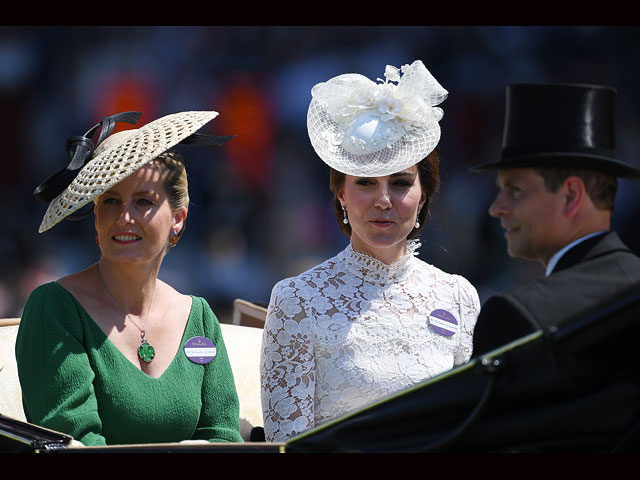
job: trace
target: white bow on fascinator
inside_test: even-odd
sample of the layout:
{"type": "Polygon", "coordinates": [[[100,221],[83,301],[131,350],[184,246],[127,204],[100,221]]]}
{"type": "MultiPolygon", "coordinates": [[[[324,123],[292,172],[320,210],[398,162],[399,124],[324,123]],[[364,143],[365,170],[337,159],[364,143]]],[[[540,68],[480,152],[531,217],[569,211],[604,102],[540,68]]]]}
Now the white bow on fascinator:
{"type": "Polygon", "coordinates": [[[439,142],[441,133],[439,122],[443,115],[442,109],[436,106],[447,98],[448,93],[429,72],[421,61],[417,60],[401,69],[388,65],[385,71],[385,80],[379,79],[377,84],[361,74],[343,74],[312,87],[312,97],[307,116],[308,133],[313,147],[322,160],[334,169],[349,175],[370,177],[390,175],[416,164],[433,151],[439,142]]]}

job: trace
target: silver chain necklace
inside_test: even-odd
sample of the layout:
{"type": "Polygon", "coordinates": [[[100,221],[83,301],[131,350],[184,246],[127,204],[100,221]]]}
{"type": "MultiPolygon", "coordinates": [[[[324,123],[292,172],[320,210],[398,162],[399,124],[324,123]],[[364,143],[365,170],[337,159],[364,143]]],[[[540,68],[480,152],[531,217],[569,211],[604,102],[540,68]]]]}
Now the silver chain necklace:
{"type": "Polygon", "coordinates": [[[105,290],[113,301],[140,332],[141,336],[141,341],[138,347],[138,355],[144,362],[149,363],[152,361],[155,356],[155,348],[146,340],[145,336],[146,332],[145,333],[146,322],[148,318],[154,302],[157,289],[157,283],[155,286],[152,298],[146,317],[145,317],[142,329],[137,325],[121,305],[115,298],[107,286],[101,272],[100,265],[97,266],[100,279],[105,290]]]}

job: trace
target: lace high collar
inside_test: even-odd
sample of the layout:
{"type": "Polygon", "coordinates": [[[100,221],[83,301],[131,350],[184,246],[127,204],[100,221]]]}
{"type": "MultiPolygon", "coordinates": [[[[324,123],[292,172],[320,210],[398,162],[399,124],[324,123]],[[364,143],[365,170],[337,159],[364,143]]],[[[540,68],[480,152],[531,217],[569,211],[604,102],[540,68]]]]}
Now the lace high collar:
{"type": "Polygon", "coordinates": [[[407,240],[406,247],[406,253],[392,264],[386,264],[367,253],[354,250],[350,242],[343,253],[346,269],[353,274],[367,282],[384,284],[390,281],[397,281],[402,279],[411,271],[413,263],[413,258],[418,255],[418,250],[421,244],[417,239],[407,240]]]}

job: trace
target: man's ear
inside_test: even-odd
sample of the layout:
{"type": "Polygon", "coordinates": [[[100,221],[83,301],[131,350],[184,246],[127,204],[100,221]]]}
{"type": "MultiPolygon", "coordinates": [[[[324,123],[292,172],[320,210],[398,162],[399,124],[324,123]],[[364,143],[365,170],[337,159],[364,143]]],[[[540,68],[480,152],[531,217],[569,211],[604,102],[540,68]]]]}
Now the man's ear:
{"type": "Polygon", "coordinates": [[[586,189],[583,180],[576,176],[570,176],[565,179],[561,187],[564,197],[565,202],[563,211],[566,216],[574,216],[578,211],[585,199],[586,195],[586,189]]]}

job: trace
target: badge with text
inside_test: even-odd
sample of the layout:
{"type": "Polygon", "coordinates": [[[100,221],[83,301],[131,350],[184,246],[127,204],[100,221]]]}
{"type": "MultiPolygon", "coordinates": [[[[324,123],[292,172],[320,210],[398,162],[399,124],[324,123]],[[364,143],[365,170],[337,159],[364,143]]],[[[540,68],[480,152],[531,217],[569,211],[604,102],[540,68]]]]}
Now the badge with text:
{"type": "Polygon", "coordinates": [[[436,333],[445,336],[451,336],[458,332],[459,326],[455,317],[448,311],[441,309],[436,309],[429,314],[428,323],[436,333]]]}
{"type": "Polygon", "coordinates": [[[208,363],[216,356],[217,352],[215,345],[209,338],[199,336],[190,338],[186,343],[184,349],[186,356],[193,362],[199,364],[204,364],[208,363]]]}

